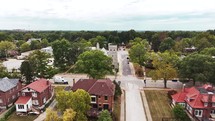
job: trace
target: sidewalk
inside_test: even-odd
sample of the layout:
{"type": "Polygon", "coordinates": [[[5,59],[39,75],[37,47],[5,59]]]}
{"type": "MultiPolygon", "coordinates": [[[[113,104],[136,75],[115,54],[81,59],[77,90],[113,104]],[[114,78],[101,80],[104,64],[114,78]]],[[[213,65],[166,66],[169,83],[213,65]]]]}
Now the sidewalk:
{"type": "Polygon", "coordinates": [[[143,104],[145,111],[147,119],[147,121],[152,121],[152,119],[150,111],[147,100],[145,94],[145,92],[143,91],[139,92],[141,93],[141,97],[142,97],[143,104]]]}
{"type": "Polygon", "coordinates": [[[121,106],[120,117],[120,121],[126,121],[125,118],[126,117],[125,114],[126,114],[125,111],[125,92],[126,91],[122,90],[121,101],[121,106]]]}
{"type": "MultiPolygon", "coordinates": [[[[46,116],[46,112],[45,111],[39,115],[34,121],[41,121],[45,120],[46,116]]],[[[57,102],[54,98],[53,102],[49,105],[49,108],[53,109],[57,103],[57,102]]]]}

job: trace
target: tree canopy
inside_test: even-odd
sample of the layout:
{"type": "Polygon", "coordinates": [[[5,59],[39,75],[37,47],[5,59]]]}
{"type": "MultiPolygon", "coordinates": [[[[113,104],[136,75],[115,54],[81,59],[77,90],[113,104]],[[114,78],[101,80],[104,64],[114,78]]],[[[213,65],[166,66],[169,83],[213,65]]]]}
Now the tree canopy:
{"type": "Polygon", "coordinates": [[[177,75],[178,75],[176,66],[178,61],[178,56],[173,53],[166,51],[163,53],[152,53],[151,57],[153,61],[152,62],[153,66],[155,69],[151,71],[150,72],[150,76],[155,80],[163,78],[164,82],[164,88],[168,87],[167,86],[167,80],[169,80],[177,77],[177,75]]]}
{"type": "Polygon", "coordinates": [[[186,56],[180,63],[179,70],[180,74],[179,72],[181,78],[193,79],[193,82],[195,86],[195,82],[198,81],[205,83],[208,82],[214,83],[215,78],[214,74],[215,70],[215,59],[211,57],[213,56],[208,55],[198,54],[193,54],[186,56]]]}
{"type": "Polygon", "coordinates": [[[75,67],[76,72],[83,73],[89,74],[87,75],[90,77],[96,79],[102,78],[107,74],[112,73],[112,59],[104,54],[102,51],[97,50],[93,50],[91,51],[87,51],[83,53],[78,57],[78,61],[76,62],[75,67]]]}
{"type": "Polygon", "coordinates": [[[97,121],[112,121],[112,119],[110,114],[108,110],[104,110],[99,114],[98,119],[97,121]]]}

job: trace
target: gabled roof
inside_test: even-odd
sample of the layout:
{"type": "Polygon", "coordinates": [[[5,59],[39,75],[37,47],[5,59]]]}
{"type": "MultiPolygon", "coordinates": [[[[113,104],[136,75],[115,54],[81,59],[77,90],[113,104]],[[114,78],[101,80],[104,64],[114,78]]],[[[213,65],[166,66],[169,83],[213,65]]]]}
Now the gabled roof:
{"type": "Polygon", "coordinates": [[[174,101],[178,103],[183,102],[184,102],[184,100],[186,96],[187,93],[185,92],[179,92],[181,93],[177,93],[173,95],[170,96],[174,99],[174,101]]]}
{"type": "Polygon", "coordinates": [[[18,100],[14,103],[17,104],[25,104],[32,98],[29,96],[22,96],[18,98],[18,100]]]}
{"type": "Polygon", "coordinates": [[[0,80],[0,90],[4,92],[5,92],[15,87],[15,85],[16,87],[19,81],[19,79],[9,79],[6,77],[1,79],[0,80]]]}
{"type": "Polygon", "coordinates": [[[51,86],[51,83],[47,80],[42,78],[40,79],[39,79],[24,87],[22,90],[28,88],[32,89],[40,93],[50,86],[51,86]]]}
{"type": "Polygon", "coordinates": [[[90,79],[83,79],[79,80],[77,83],[76,82],[72,88],[73,91],[76,91],[78,89],[83,89],[89,93],[89,94],[94,95],[112,96],[114,95],[115,87],[115,86],[110,79],[102,79],[98,80],[90,79]]]}
{"type": "Polygon", "coordinates": [[[77,80],[79,81],[77,82],[73,85],[72,90],[75,91],[78,89],[82,89],[86,91],[88,91],[93,85],[96,81],[95,79],[79,79],[81,80],[77,80]]]}
{"type": "Polygon", "coordinates": [[[113,81],[106,79],[108,80],[97,80],[93,86],[88,90],[89,93],[95,95],[112,96],[114,95],[114,93],[115,89],[114,91],[115,85],[111,82],[113,81]]]}

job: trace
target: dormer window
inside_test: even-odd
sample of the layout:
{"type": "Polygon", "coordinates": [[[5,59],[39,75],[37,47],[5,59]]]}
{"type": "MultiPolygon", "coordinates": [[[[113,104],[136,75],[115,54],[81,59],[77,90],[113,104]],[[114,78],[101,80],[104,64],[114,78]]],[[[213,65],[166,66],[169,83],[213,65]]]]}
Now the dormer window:
{"type": "Polygon", "coordinates": [[[204,102],[204,107],[207,107],[208,105],[208,103],[206,102],[204,102]]]}

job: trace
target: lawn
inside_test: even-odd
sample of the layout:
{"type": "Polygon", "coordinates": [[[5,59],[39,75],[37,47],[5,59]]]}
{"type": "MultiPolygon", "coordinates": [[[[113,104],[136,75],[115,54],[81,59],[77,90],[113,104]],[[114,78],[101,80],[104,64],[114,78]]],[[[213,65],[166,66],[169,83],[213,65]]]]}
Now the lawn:
{"type": "Polygon", "coordinates": [[[163,90],[145,90],[145,93],[149,107],[150,111],[153,121],[162,121],[162,118],[174,118],[174,115],[171,108],[169,104],[169,100],[167,95],[167,91],[163,90]]]}
{"type": "Polygon", "coordinates": [[[15,111],[14,113],[12,113],[9,117],[7,121],[32,121],[37,118],[38,115],[34,115],[22,116],[17,116],[15,111]]]}

